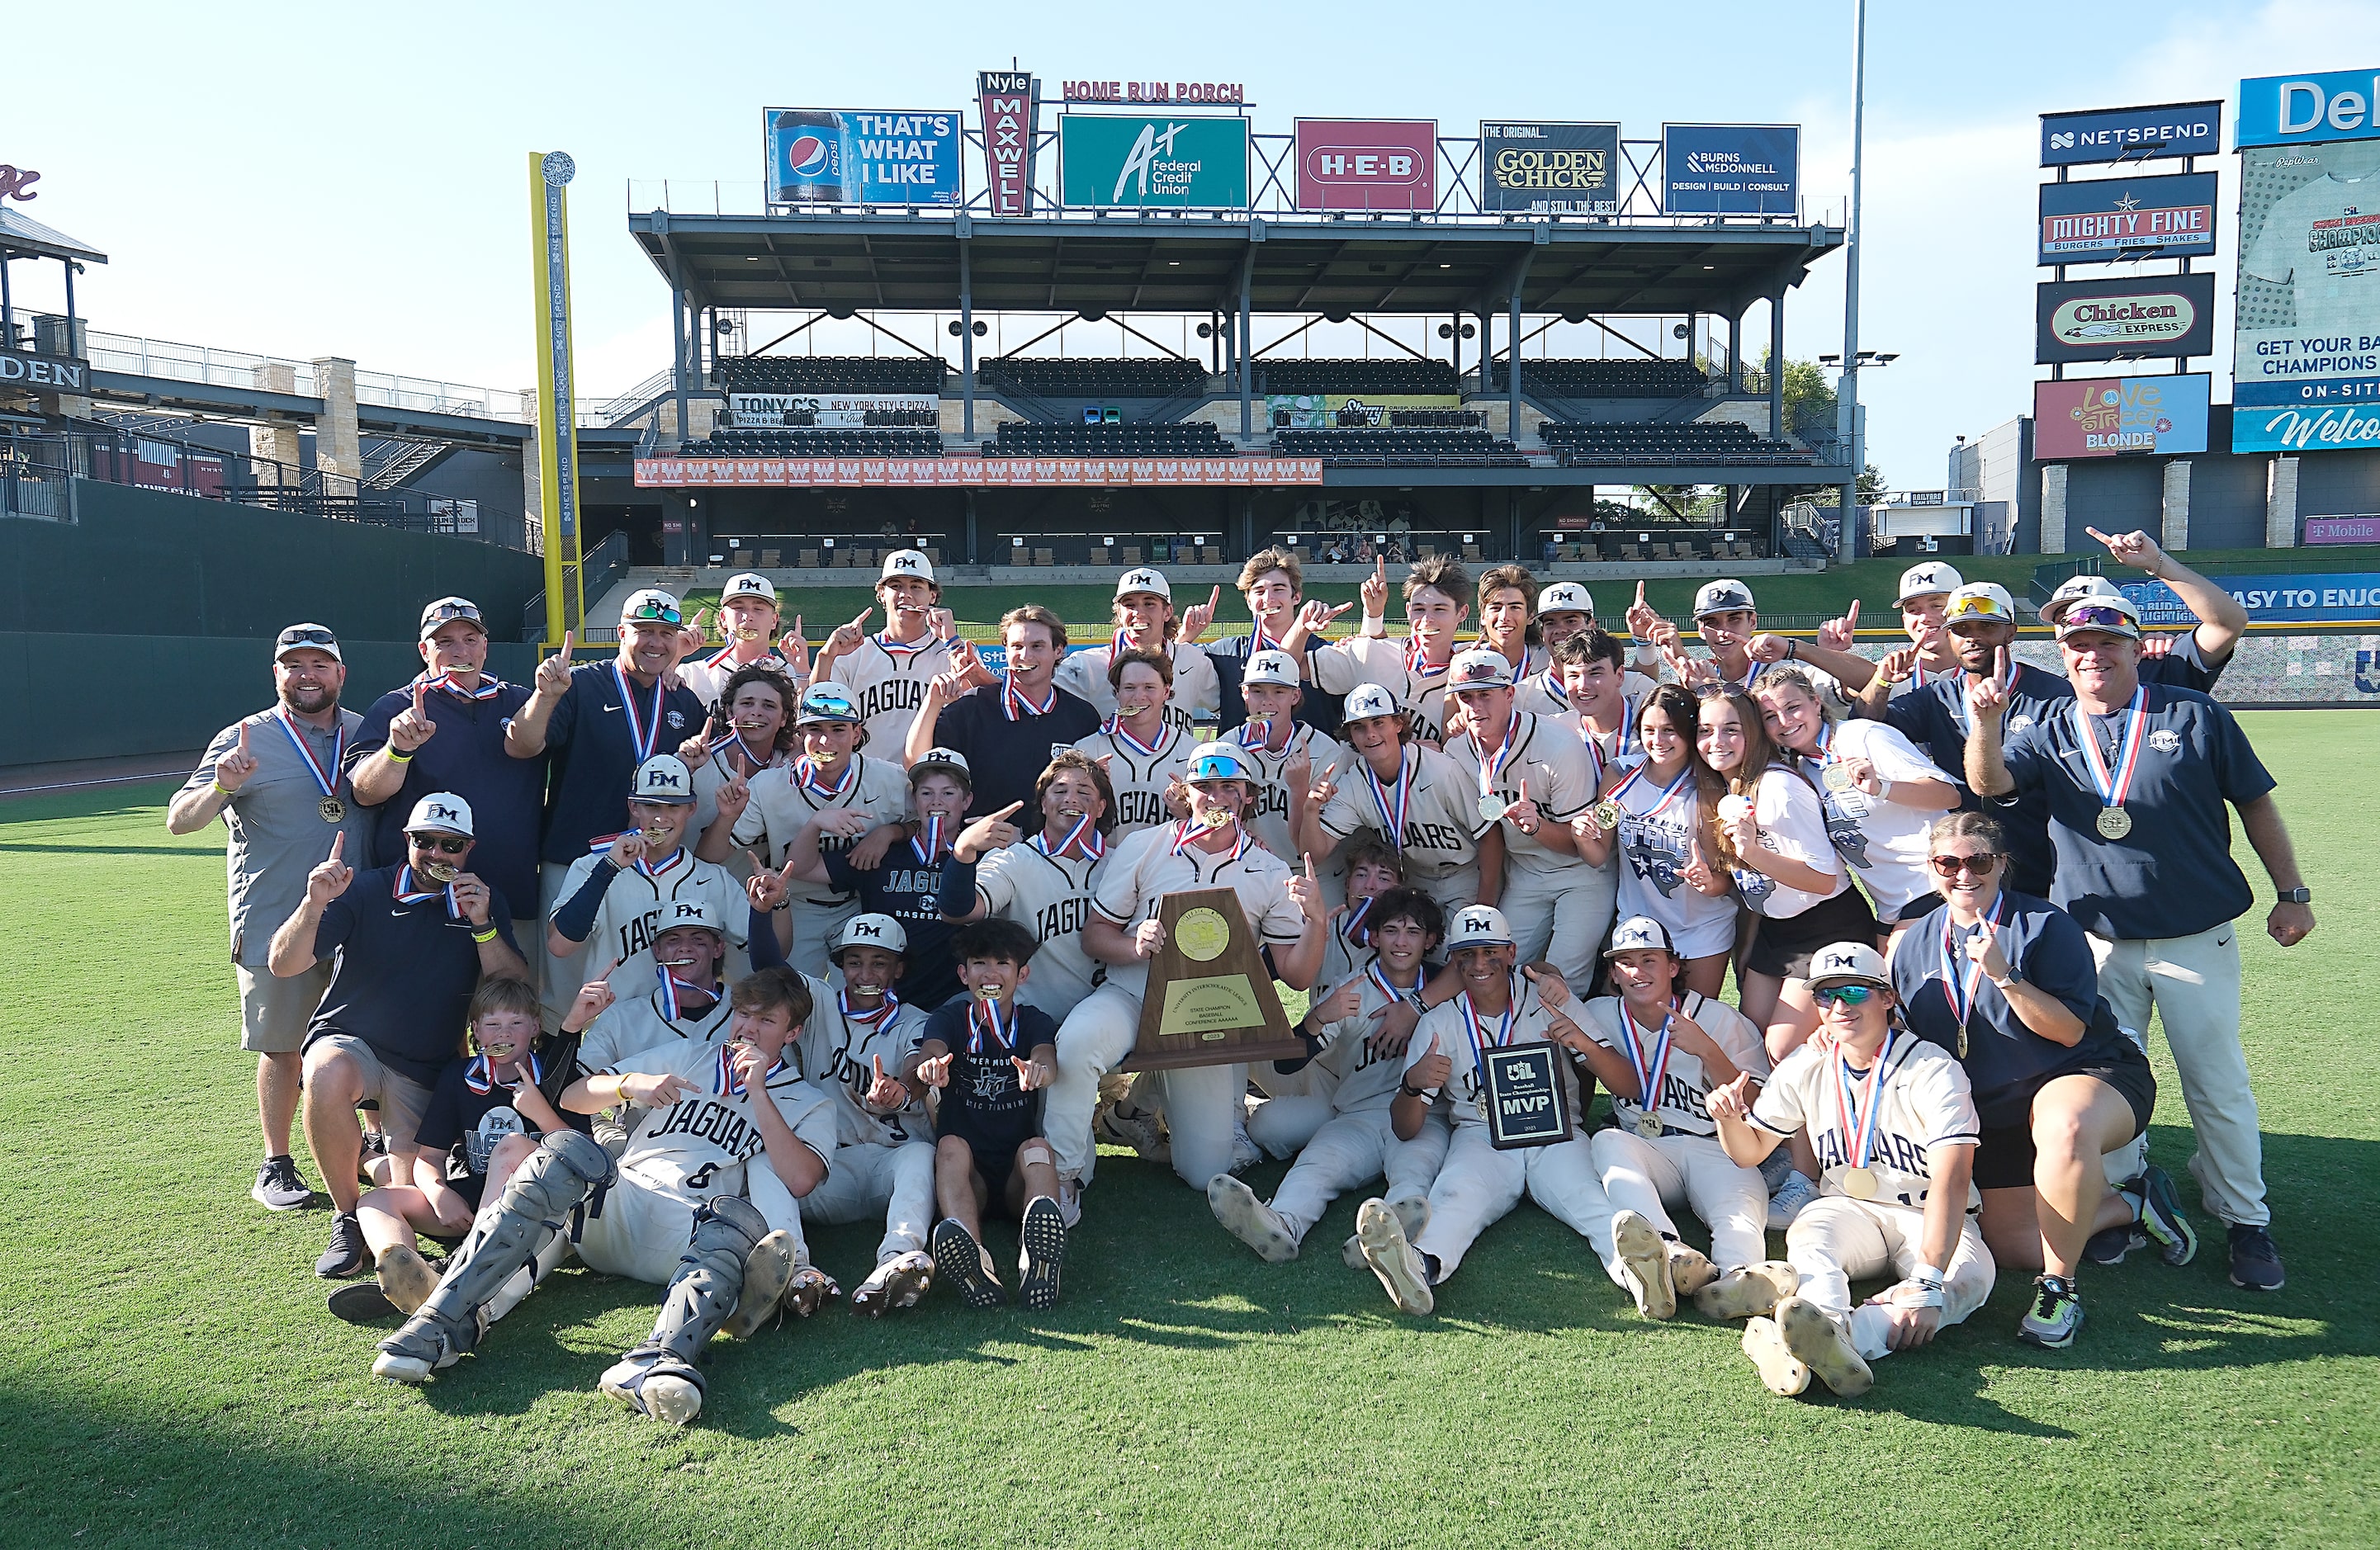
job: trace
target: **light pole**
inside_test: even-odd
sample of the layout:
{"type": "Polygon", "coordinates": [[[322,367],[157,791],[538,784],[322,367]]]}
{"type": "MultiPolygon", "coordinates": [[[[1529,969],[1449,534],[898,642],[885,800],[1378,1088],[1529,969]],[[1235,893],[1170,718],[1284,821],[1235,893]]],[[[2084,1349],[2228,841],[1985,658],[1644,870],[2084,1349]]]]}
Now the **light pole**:
{"type": "Polygon", "coordinates": [[[1850,477],[1841,488],[1838,558],[1847,561],[1852,557],[1855,522],[1857,481],[1864,467],[1864,428],[1858,404],[1858,369],[1862,359],[1858,340],[1859,274],[1864,117],[1864,30],[1866,0],[1854,0],[1853,104],[1850,200],[1845,229],[1846,299],[1841,358],[1844,363],[1839,387],[1839,444],[1849,449],[1850,477]]]}

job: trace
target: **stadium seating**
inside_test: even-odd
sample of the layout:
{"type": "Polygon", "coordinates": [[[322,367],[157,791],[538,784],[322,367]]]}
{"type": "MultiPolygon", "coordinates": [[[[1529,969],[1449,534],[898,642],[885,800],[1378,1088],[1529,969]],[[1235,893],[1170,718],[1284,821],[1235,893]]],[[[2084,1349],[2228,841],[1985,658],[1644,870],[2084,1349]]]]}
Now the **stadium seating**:
{"type": "Polygon", "coordinates": [[[1456,429],[1480,427],[1486,422],[1483,411],[1464,409],[1392,409],[1388,412],[1388,424],[1393,428],[1456,429]]]}
{"type": "Polygon", "coordinates": [[[1484,430],[1425,430],[1394,428],[1382,430],[1281,430],[1276,433],[1274,446],[1279,455],[1321,458],[1327,465],[1345,466],[1390,466],[1462,465],[1478,466],[1526,467],[1529,460],[1508,440],[1498,438],[1484,430]]]}
{"type": "Polygon", "coordinates": [[[986,386],[1005,387],[1041,397],[1066,399],[1094,397],[1167,399],[1204,392],[1207,371],[1198,362],[1158,357],[1111,358],[999,357],[983,361],[979,374],[986,386]]]}
{"type": "MultiPolygon", "coordinates": [[[[1524,391],[1573,399],[1611,398],[1675,398],[1703,394],[1707,380],[1692,361],[1661,359],[1530,358],[1523,357],[1522,381],[1524,391]]],[[[1488,365],[1488,385],[1490,392],[1508,391],[1506,362],[1493,359],[1488,365]]]]}
{"type": "Polygon", "coordinates": [[[1142,422],[1099,426],[1050,424],[1012,420],[1002,423],[984,449],[984,455],[998,457],[1214,457],[1233,455],[1234,450],[1211,422],[1161,423],[1142,422]]]}
{"type": "Polygon", "coordinates": [[[858,394],[941,394],[949,369],[945,362],[921,357],[729,357],[718,362],[725,391],[734,393],[858,394]]]}
{"type": "Polygon", "coordinates": [[[1257,393],[1275,394],[1429,394],[1454,395],[1460,389],[1455,369],[1448,362],[1414,358],[1371,358],[1258,359],[1254,361],[1257,393]]]}
{"type": "Polygon", "coordinates": [[[1747,427],[1728,421],[1667,422],[1545,422],[1541,435],[1565,466],[1608,464],[1714,464],[1768,465],[1781,463],[1815,463],[1815,457],[1786,443],[1760,438],[1747,427]]]}
{"type": "Polygon", "coordinates": [[[930,457],[942,455],[942,443],[939,431],[920,429],[721,429],[704,442],[689,444],[686,455],[717,457],[930,457]]]}

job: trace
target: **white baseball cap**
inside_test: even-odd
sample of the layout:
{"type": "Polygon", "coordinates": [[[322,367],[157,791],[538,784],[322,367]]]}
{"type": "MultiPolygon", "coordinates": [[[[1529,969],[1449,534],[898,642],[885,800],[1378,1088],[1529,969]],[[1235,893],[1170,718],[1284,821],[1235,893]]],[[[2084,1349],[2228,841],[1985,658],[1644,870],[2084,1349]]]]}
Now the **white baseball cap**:
{"type": "Polygon", "coordinates": [[[1697,590],[1694,599],[1693,612],[1696,619],[1726,612],[1755,610],[1756,606],[1750,589],[1742,581],[1730,578],[1722,578],[1706,583],[1697,590]]]}
{"type": "Polygon", "coordinates": [[[1675,955],[1676,950],[1668,929],[1650,917],[1637,916],[1623,920],[1614,929],[1610,942],[1602,955],[1608,959],[1621,952],[1641,951],[1660,951],[1675,955]]]}
{"type": "Polygon", "coordinates": [[[725,936],[724,925],[709,901],[701,898],[671,900],[661,905],[653,920],[651,933],[653,939],[668,930],[690,927],[708,930],[723,939],[725,936]]]}
{"type": "Polygon", "coordinates": [[[766,576],[754,573],[740,573],[728,580],[722,591],[722,603],[747,598],[759,598],[775,606],[779,599],[776,588],[766,576]]]}
{"type": "Polygon", "coordinates": [[[1542,588],[1536,600],[1536,612],[1539,615],[1560,612],[1583,612],[1591,619],[1597,615],[1591,596],[1584,587],[1574,582],[1559,582],[1542,588]]]}
{"type": "Polygon", "coordinates": [[[1243,684],[1263,684],[1292,687],[1302,687],[1303,679],[1296,660],[1284,650],[1264,649],[1251,654],[1243,675],[1243,684]]]}
{"type": "Polygon", "coordinates": [[[1949,595],[1944,612],[1946,624],[1954,629],[1961,623],[1973,622],[2005,623],[2013,625],[2018,623],[2015,603],[2007,589],[1996,583],[1984,582],[1962,585],[1949,595]]]}
{"type": "Polygon", "coordinates": [[[1808,982],[1813,990],[1845,984],[1863,984],[1889,989],[1892,983],[1885,960],[1876,948],[1864,942],[1844,941],[1821,948],[1813,954],[1809,965],[1808,982]]]}
{"type": "Polygon", "coordinates": [[[475,837],[472,810],[467,800],[459,795],[443,792],[426,794],[414,805],[405,828],[407,833],[426,831],[450,833],[468,838],[475,837]]]}
{"type": "Polygon", "coordinates": [[[1171,601],[1171,587],[1164,575],[1153,567],[1137,567],[1125,571],[1118,580],[1114,595],[1117,599],[1135,593],[1150,593],[1171,601]]]}
{"type": "Polygon", "coordinates": [[[648,587],[635,591],[624,601],[620,617],[621,627],[626,628],[639,623],[653,623],[677,624],[684,621],[680,599],[666,590],[648,587]]]}
{"type": "Polygon", "coordinates": [[[480,610],[468,599],[456,595],[437,599],[425,606],[420,616],[418,639],[427,642],[443,624],[460,620],[472,624],[484,635],[488,633],[480,610]]]}
{"type": "Polygon", "coordinates": [[[844,722],[857,723],[865,720],[843,686],[830,680],[815,683],[801,696],[795,721],[797,726],[813,724],[844,722]]]}
{"type": "Polygon", "coordinates": [[[1395,696],[1385,686],[1366,684],[1347,694],[1343,702],[1342,724],[1365,720],[1387,717],[1401,717],[1404,714],[1395,696]]]}
{"type": "Polygon", "coordinates": [[[1499,652],[1475,647],[1456,654],[1451,660],[1445,688],[1448,694],[1458,694],[1463,691],[1512,687],[1512,665],[1499,652]]]}
{"type": "Polygon", "coordinates": [[[896,953],[905,954],[908,944],[905,928],[897,919],[888,914],[870,913],[854,916],[837,932],[830,948],[830,960],[843,950],[861,946],[874,947],[896,953]]]}
{"type": "Polygon", "coordinates": [[[1921,596],[1953,593],[1965,585],[1963,577],[1953,566],[1940,562],[1925,562],[1903,571],[1895,600],[1896,606],[1921,596]]]}
{"type": "Polygon", "coordinates": [[[686,765],[674,755],[654,755],[639,766],[635,774],[630,793],[630,800],[662,805],[690,805],[696,801],[690,772],[686,765]]]}
{"type": "Polygon", "coordinates": [[[276,638],[274,648],[275,662],[293,650],[320,649],[343,663],[344,658],[334,634],[327,625],[308,622],[291,625],[282,630],[276,638]]]}
{"type": "Polygon", "coordinates": [[[2108,597],[2092,596],[2070,602],[2060,613],[2057,636],[2061,643],[2074,634],[2094,630],[2137,640],[2141,636],[2139,610],[2130,598],[2119,593],[2108,597]]]}
{"type": "Polygon", "coordinates": [[[1257,778],[1249,769],[1239,749],[1224,742],[1208,742],[1192,750],[1184,777],[1184,782],[1227,780],[1253,781],[1257,778]]]}
{"type": "Polygon", "coordinates": [[[2121,596],[2119,589],[2102,575],[2095,574],[2078,574],[2060,583],[2037,612],[2038,618],[2045,624],[2056,625],[2066,608],[2083,598],[2103,598],[2121,596]]]}
{"type": "Polygon", "coordinates": [[[953,748],[938,746],[923,752],[910,768],[908,777],[912,785],[926,774],[937,770],[953,773],[972,792],[973,786],[971,768],[964,754],[953,748]]]}
{"type": "Polygon", "coordinates": [[[1505,915],[1495,906],[1473,903],[1456,912],[1443,943],[1443,951],[1449,955],[1464,947],[1513,945],[1514,938],[1505,915]]]}
{"type": "Polygon", "coordinates": [[[913,549],[893,551],[884,559],[880,575],[880,581],[898,577],[909,577],[938,585],[930,561],[922,551],[913,549]]]}

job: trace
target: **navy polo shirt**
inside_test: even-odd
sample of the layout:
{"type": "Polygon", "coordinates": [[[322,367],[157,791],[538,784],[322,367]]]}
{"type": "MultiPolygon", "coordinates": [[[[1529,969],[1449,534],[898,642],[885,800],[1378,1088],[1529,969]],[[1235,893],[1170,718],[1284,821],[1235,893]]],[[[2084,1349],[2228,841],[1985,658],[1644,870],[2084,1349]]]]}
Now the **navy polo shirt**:
{"type": "MultiPolygon", "coordinates": [[[[2023,1024],[2006,997],[1989,979],[1977,975],[1966,1021],[1967,1047],[1962,1059],[1984,1125],[1994,1129],[2024,1122],[2037,1080],[2066,1070],[2107,1063],[2122,1054],[2117,1041],[2129,1042],[2096,987],[2096,965],[2087,937],[2072,917],[2040,898],[2003,890],[1997,928],[2014,975],[2060,1001],[2086,1024],[2082,1036],[2072,1047],[2041,1035],[2023,1024]]],[[[1896,941],[1890,970],[1907,1024],[1920,1035],[1958,1055],[1961,1027],[1942,962],[1942,940],[1949,908],[1938,906],[1896,941]]],[[[1962,990],[1973,972],[1964,946],[1976,928],[1952,928],[1950,968],[1962,990]]]]}
{"type": "Polygon", "coordinates": [[[877,867],[863,871],[853,868],[844,851],[821,852],[821,858],[832,884],[839,890],[856,893],[863,912],[888,914],[901,923],[907,938],[904,973],[897,987],[904,1000],[930,1011],[959,992],[951,942],[957,925],[943,919],[937,905],[941,873],[940,863],[921,863],[911,842],[898,839],[877,867]]]}
{"type": "MultiPolygon", "coordinates": [[[[433,685],[423,695],[423,708],[437,730],[405,766],[404,781],[396,793],[376,809],[391,817],[379,825],[369,861],[376,866],[395,866],[407,860],[403,825],[419,799],[441,791],[462,796],[471,806],[477,841],[468,862],[468,869],[512,900],[533,902],[539,898],[537,839],[546,775],[540,758],[515,758],[504,751],[504,726],[532,695],[527,686],[501,683],[495,696],[467,701],[433,685]]],[[[387,746],[389,723],[413,703],[410,684],[372,702],[350,746],[349,771],[387,746]]]]}
{"type": "MultiPolygon", "coordinates": [[[[565,866],[587,854],[591,839],[627,829],[627,794],[639,761],[609,661],[573,668],[570,685],[549,721],[545,748],[550,769],[540,852],[543,862],[565,866]]],[[[699,695],[680,685],[662,690],[661,726],[650,752],[674,754],[681,742],[701,730],[707,714],[699,695]]],[[[641,717],[653,706],[652,691],[629,682],[641,717]]]]}
{"type": "Polygon", "coordinates": [[[2230,805],[2247,804],[2277,787],[2232,714],[2202,693],[2150,684],[2146,688],[2143,741],[2126,805],[2133,825],[2122,840],[2105,840],[2094,827],[2103,804],[2079,744],[2078,719],[2086,719],[2111,775],[2127,715],[2078,718],[2079,701],[2009,739],[2004,754],[2020,798],[2046,799],[2056,866],[2049,898],[2095,935],[2115,940],[2192,936],[2236,918],[2253,903],[2250,883],[2231,856],[2230,805]]]}
{"type": "MultiPolygon", "coordinates": [[[[1243,634],[1204,648],[1214,666],[1220,687],[1219,732],[1228,732],[1245,723],[1248,716],[1242,692],[1243,678],[1251,651],[1250,637],[1243,634]]],[[[1309,668],[1294,720],[1335,739],[1341,730],[1344,700],[1319,688],[1309,668]]],[[[1318,635],[1309,637],[1304,651],[1307,658],[1327,642],[1318,635]]]]}
{"type": "MultiPolygon", "coordinates": [[[[468,1003],[480,979],[479,951],[469,919],[451,916],[443,893],[419,903],[400,903],[393,891],[398,867],[358,871],[345,892],[324,909],[312,947],[316,959],[335,953],[332,978],[307,1032],[307,1043],[334,1033],[360,1038],[392,1069],[429,1087],[455,1057],[467,1026],[468,1003]]],[[[515,947],[506,896],[490,886],[491,921],[506,945],[515,947]]]]}
{"type": "Polygon", "coordinates": [[[967,759],[972,776],[974,815],[994,813],[1014,801],[1025,804],[1012,820],[1026,835],[1038,832],[1040,819],[1034,800],[1034,786],[1055,751],[1099,732],[1102,718],[1087,701],[1064,690],[1055,689],[1056,700],[1049,713],[1009,721],[1004,714],[1002,685],[996,684],[977,688],[941,710],[935,728],[935,745],[958,751],[967,759]]]}
{"type": "MultiPolygon", "coordinates": [[[[1890,701],[1885,719],[1958,781],[1963,809],[1975,810],[1983,806],[1964,783],[1964,754],[1968,725],[1964,675],[1950,675],[1890,701]]],[[[2042,794],[2021,793],[2017,801],[1992,808],[2007,831],[2011,870],[2003,884],[2010,891],[2048,897],[2055,861],[2047,832],[2048,808],[2042,794]]],[[[2070,682],[2057,673],[2020,661],[2002,732],[2008,739],[2061,710],[2074,695],[2070,682]]]]}

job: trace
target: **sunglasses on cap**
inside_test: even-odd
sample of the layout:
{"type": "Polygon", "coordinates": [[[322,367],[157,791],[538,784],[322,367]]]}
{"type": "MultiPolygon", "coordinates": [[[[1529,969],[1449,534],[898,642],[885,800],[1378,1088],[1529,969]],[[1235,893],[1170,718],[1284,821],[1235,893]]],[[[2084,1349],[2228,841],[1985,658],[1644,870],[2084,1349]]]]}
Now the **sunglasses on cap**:
{"type": "Polygon", "coordinates": [[[434,606],[427,612],[422,622],[424,628],[431,628],[452,621],[462,620],[477,624],[481,622],[481,615],[475,606],[467,602],[445,602],[434,606]]]}
{"type": "Polygon", "coordinates": [[[426,851],[453,855],[461,855],[470,849],[473,842],[470,838],[419,832],[408,832],[407,837],[409,842],[426,851]]]}
{"type": "Polygon", "coordinates": [[[283,648],[302,646],[311,646],[324,648],[336,648],[336,640],[333,632],[326,628],[316,626],[289,628],[282,632],[276,641],[277,647],[283,648]]]}
{"type": "Polygon", "coordinates": [[[2005,619],[2009,616],[1999,606],[1996,599],[1981,596],[1971,596],[1960,599],[1948,610],[1948,616],[1955,619],[1965,618],[2005,619]]]}
{"type": "Polygon", "coordinates": [[[629,623],[653,622],[677,625],[683,623],[682,611],[676,607],[648,599],[627,611],[625,617],[629,623]]]}
{"type": "Polygon", "coordinates": [[[2129,614],[2110,607],[2100,605],[2078,605],[2069,608],[2060,620],[2063,630],[2070,632],[2086,628],[2096,628],[2120,633],[2132,633],[2138,626],[2129,614]]]}
{"type": "Polygon", "coordinates": [[[1953,878],[1964,871],[1979,878],[1988,877],[1998,866],[2002,858],[1998,853],[1982,853],[1971,855],[1937,855],[1929,858],[1930,866],[1938,875],[1946,878],[1953,878]]]}
{"type": "Polygon", "coordinates": [[[1820,1005],[1839,1004],[1851,1007],[1864,1006],[1876,992],[1876,987],[1864,985],[1851,985],[1815,989],[1812,993],[1815,1001],[1820,1005]]]}

